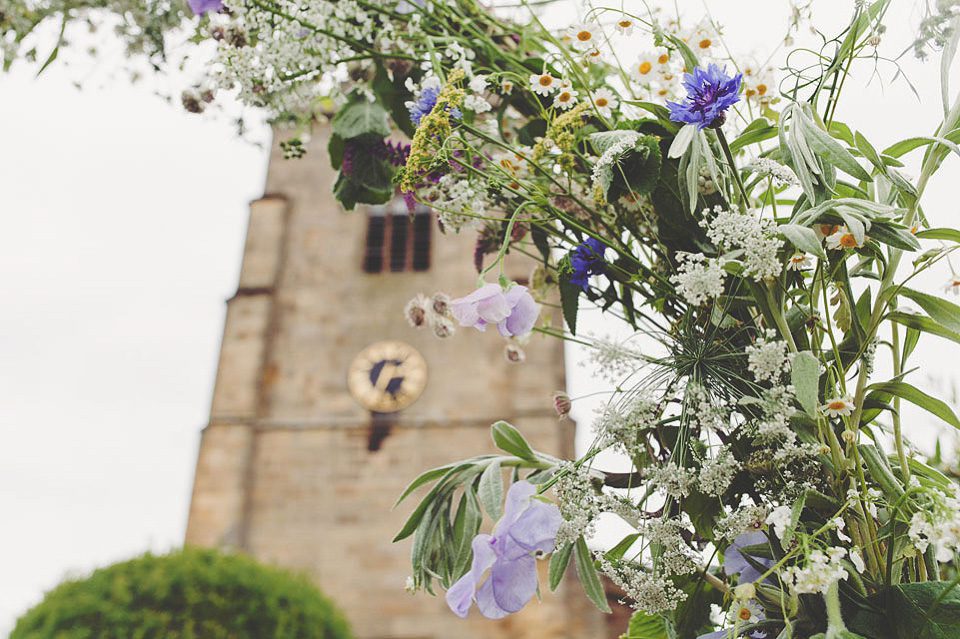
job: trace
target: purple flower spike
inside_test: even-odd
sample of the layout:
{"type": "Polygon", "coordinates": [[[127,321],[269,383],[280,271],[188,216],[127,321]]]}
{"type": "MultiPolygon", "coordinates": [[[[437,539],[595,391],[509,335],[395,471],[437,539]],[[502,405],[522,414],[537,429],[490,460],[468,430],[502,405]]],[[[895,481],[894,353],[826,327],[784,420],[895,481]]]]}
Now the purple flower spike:
{"type": "Polygon", "coordinates": [[[540,305],[535,302],[525,286],[513,285],[508,291],[504,292],[499,284],[488,283],[467,296],[451,301],[451,312],[461,326],[474,327],[483,332],[488,324],[496,324],[501,336],[508,337],[526,334],[531,331],[539,315],[540,305]]]}
{"type": "Polygon", "coordinates": [[[208,12],[218,12],[223,6],[222,0],[187,0],[187,3],[194,15],[202,15],[208,12]]]}
{"type": "MultiPolygon", "coordinates": [[[[763,532],[756,531],[741,534],[736,537],[734,541],[724,552],[724,571],[729,575],[739,574],[738,584],[755,582],[762,574],[745,560],[741,548],[752,545],[765,544],[769,541],[763,532]]],[[[768,568],[774,565],[774,560],[756,556],[756,561],[768,568]]]]}
{"type": "Polygon", "coordinates": [[[446,601],[453,612],[462,618],[466,617],[474,598],[483,617],[497,619],[522,609],[537,591],[536,556],[552,552],[562,518],[557,506],[534,498],[537,489],[527,481],[522,480],[513,484],[507,493],[503,514],[492,535],[477,534],[472,543],[474,555],[470,571],[463,575],[446,593],[446,601]],[[488,569],[489,577],[480,584],[481,578],[488,569]]]}
{"type": "Polygon", "coordinates": [[[693,73],[684,74],[683,84],[687,91],[687,96],[682,103],[667,102],[671,120],[696,125],[701,130],[706,127],[717,128],[722,125],[725,119],[725,111],[739,100],[742,73],[731,77],[727,75],[725,69],[711,63],[706,70],[699,66],[694,68],[693,73]]]}

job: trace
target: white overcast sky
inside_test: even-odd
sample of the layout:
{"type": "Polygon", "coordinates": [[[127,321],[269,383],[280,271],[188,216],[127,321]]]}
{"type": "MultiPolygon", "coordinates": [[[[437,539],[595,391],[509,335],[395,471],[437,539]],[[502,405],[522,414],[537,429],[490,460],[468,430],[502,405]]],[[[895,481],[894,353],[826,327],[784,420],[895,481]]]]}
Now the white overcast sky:
{"type": "MultiPolygon", "coordinates": [[[[56,64],[38,79],[23,67],[0,77],[0,501],[0,637],[10,630],[14,620],[66,575],[76,575],[147,550],[163,551],[182,544],[199,434],[207,419],[226,300],[235,290],[249,202],[262,194],[266,165],[266,151],[237,139],[230,123],[188,114],[154,96],[152,83],[136,86],[104,79],[110,59],[80,77],[94,80],[84,92],[72,88],[77,69],[56,64]]],[[[925,98],[919,103],[900,82],[886,89],[857,78],[845,93],[841,119],[854,120],[879,149],[901,138],[929,132],[940,105],[934,64],[919,68],[908,55],[911,79],[925,98]]],[[[732,47],[741,50],[780,34],[786,2],[730,0],[712,5],[732,47]]],[[[955,178],[941,176],[929,189],[928,214],[942,224],[956,224],[955,178]]],[[[953,346],[927,337],[919,349],[925,372],[953,371],[947,362],[957,354],[953,346]]],[[[819,24],[848,17],[853,2],[816,2],[819,24]]],[[[910,18],[891,22],[891,37],[904,44],[908,26],[918,23],[910,2],[895,2],[910,18]]],[[[578,394],[590,389],[581,368],[570,366],[578,394]]],[[[949,273],[941,269],[924,289],[935,293],[949,273]]],[[[578,406],[579,423],[589,423],[591,404],[578,406]]],[[[951,158],[943,174],[956,176],[958,164],[951,158]]]]}

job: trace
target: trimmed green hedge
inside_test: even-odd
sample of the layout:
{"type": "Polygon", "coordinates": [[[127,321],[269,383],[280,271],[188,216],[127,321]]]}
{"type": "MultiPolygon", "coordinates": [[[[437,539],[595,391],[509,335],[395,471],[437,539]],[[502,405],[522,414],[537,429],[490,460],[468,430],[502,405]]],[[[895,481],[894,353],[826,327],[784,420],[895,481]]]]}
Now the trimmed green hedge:
{"type": "Polygon", "coordinates": [[[350,639],[351,634],[344,617],[322,593],[304,577],[279,569],[264,566],[245,556],[197,548],[187,548],[161,557],[149,554],[97,570],[87,579],[66,581],[49,592],[41,603],[27,611],[18,621],[9,639],[350,639]]]}

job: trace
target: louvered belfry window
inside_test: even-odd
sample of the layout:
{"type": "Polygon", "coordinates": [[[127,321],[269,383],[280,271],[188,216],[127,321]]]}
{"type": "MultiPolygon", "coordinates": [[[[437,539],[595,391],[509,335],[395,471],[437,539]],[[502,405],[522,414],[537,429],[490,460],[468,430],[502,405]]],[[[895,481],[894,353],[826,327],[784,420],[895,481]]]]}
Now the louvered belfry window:
{"type": "Polygon", "coordinates": [[[415,271],[427,271],[430,265],[430,251],[432,224],[432,216],[429,208],[418,204],[412,217],[402,197],[396,197],[390,203],[368,207],[368,225],[363,263],[363,270],[368,273],[415,271]]]}

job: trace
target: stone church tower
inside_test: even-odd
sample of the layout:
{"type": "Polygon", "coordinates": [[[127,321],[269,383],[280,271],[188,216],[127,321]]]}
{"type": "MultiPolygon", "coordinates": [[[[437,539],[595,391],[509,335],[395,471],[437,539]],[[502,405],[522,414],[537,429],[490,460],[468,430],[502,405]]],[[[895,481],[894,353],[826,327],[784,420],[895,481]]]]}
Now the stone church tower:
{"type": "MultiPolygon", "coordinates": [[[[441,597],[404,592],[412,539],[390,543],[417,501],[413,498],[392,512],[391,507],[404,486],[422,471],[466,457],[494,451],[488,427],[501,418],[518,426],[535,448],[564,457],[573,453],[573,426],[559,421],[551,409],[551,392],[564,387],[563,342],[535,335],[526,349],[526,364],[511,364],[504,356],[504,340],[494,331],[459,330],[451,339],[439,340],[428,329],[414,330],[403,320],[402,308],[415,293],[442,290],[457,298],[473,290],[477,276],[472,264],[474,233],[443,236],[425,211],[413,219],[397,203],[344,212],[330,194],[334,177],[325,148],[328,129],[320,125],[303,159],[286,161],[274,144],[264,197],[252,203],[239,285],[228,307],[209,425],[203,430],[185,543],[238,548],[258,559],[305,571],[345,612],[358,639],[472,639],[573,638],[596,639],[606,635],[602,618],[584,596],[572,566],[556,594],[548,592],[542,563],[543,601],[498,621],[482,619],[474,608],[465,621],[450,613],[441,597]],[[403,410],[375,404],[389,376],[369,369],[396,347],[420,353],[423,363],[407,377],[421,377],[422,395],[403,410]],[[351,363],[366,373],[368,388],[347,388],[351,363]]],[[[513,280],[527,279],[531,264],[511,263],[513,280]]],[[[351,378],[363,386],[364,374],[351,378]]]]}

